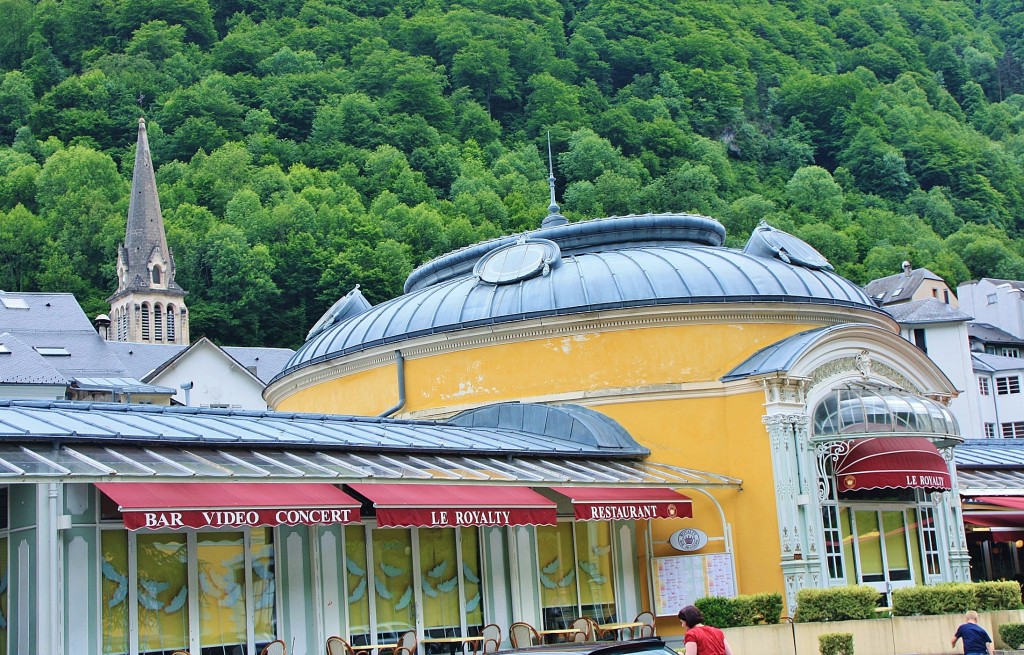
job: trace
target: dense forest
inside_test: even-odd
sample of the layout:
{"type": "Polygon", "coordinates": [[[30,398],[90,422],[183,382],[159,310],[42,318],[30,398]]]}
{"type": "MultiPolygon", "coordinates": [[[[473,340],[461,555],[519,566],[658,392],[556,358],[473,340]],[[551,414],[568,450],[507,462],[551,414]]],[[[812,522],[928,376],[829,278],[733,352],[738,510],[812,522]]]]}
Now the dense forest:
{"type": "Polygon", "coordinates": [[[1011,0],[668,0],[394,0],[0,0],[0,290],[73,292],[91,316],[109,309],[104,299],[115,289],[116,245],[123,239],[138,116],[146,117],[164,216],[181,286],[190,292],[191,331],[226,345],[297,346],[324,309],[358,282],[372,303],[398,295],[410,269],[432,257],[482,239],[538,227],[548,204],[546,135],[550,133],[561,211],[572,220],[645,212],[695,212],[715,217],[727,227],[729,245],[742,245],[761,218],[814,244],[842,274],[859,283],[898,272],[903,259],[941,274],[951,285],[980,276],[1024,279],[1024,6],[1011,0]]]}

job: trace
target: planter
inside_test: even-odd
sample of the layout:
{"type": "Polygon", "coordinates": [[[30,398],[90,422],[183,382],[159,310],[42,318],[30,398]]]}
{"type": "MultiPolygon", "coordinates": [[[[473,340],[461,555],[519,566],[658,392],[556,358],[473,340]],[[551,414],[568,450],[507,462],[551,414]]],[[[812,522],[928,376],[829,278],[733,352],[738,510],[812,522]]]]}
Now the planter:
{"type": "MultiPolygon", "coordinates": [[[[950,655],[950,641],[958,626],[963,623],[963,614],[884,618],[864,620],[767,625],[732,628],[724,630],[735,653],[767,652],[779,655],[818,655],[818,636],[825,633],[846,632],[854,634],[854,652],[860,655],[950,655]]],[[[1006,648],[999,637],[997,629],[999,624],[1011,622],[1024,622],[1024,609],[980,613],[979,625],[987,630],[993,637],[996,648],[1006,648]]],[[[1006,650],[1005,653],[1024,653],[1006,650]]],[[[963,652],[959,645],[955,652],[963,652]]]]}

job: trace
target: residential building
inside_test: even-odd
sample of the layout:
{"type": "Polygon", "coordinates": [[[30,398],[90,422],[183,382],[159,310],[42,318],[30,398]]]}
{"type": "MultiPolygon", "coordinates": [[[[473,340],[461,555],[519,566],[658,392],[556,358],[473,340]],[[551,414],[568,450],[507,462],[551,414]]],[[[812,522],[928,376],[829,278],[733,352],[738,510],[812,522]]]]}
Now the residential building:
{"type": "Polygon", "coordinates": [[[964,310],[973,316],[977,322],[991,325],[1019,338],[1024,338],[1024,282],[991,278],[983,278],[966,282],[958,286],[957,293],[964,310]]]}
{"type": "Polygon", "coordinates": [[[883,306],[932,299],[948,304],[955,308],[958,307],[958,300],[941,277],[925,268],[914,269],[909,261],[904,261],[901,273],[873,280],[865,287],[865,291],[878,305],[883,306]]]}

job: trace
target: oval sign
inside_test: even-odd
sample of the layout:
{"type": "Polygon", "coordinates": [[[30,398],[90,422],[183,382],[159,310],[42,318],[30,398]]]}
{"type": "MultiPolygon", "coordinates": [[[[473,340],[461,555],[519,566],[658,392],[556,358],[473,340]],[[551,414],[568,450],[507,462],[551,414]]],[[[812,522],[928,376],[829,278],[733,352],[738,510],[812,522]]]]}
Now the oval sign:
{"type": "Polygon", "coordinates": [[[694,528],[684,528],[673,533],[669,538],[669,544],[677,550],[686,552],[699,550],[708,544],[708,536],[704,531],[694,528]]]}

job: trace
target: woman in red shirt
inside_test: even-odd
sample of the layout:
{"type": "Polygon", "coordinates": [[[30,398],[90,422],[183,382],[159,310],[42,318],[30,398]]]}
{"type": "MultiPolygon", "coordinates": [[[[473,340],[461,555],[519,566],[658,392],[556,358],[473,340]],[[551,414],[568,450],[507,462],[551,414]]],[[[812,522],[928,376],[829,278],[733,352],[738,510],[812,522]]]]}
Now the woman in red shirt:
{"type": "Polygon", "coordinates": [[[723,632],[717,628],[703,624],[704,618],[699,609],[692,605],[688,605],[679,611],[678,616],[686,631],[684,637],[685,655],[734,655],[727,641],[723,632]]]}

